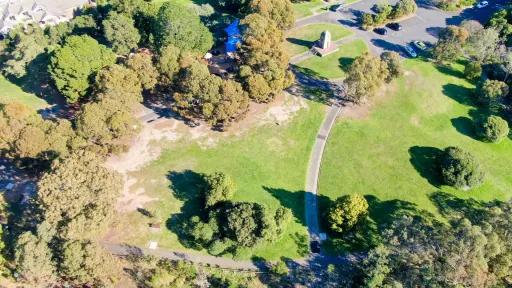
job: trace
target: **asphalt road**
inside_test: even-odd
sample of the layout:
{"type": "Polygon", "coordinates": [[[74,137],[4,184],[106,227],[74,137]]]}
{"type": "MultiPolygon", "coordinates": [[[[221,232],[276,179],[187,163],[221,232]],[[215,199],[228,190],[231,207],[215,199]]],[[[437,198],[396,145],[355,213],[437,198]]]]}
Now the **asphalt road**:
{"type": "MultiPolygon", "coordinates": [[[[337,23],[346,27],[355,32],[356,37],[364,39],[368,44],[373,53],[379,54],[384,51],[395,51],[403,54],[403,50],[402,46],[416,40],[420,40],[426,43],[435,43],[437,34],[441,28],[451,25],[458,25],[464,20],[475,20],[485,24],[492,14],[499,9],[508,1],[505,0],[490,0],[490,5],[484,8],[480,9],[472,7],[459,12],[446,12],[432,6],[426,1],[417,1],[418,9],[415,15],[399,22],[403,25],[403,31],[395,31],[385,28],[389,31],[387,35],[381,35],[377,34],[372,31],[365,31],[359,28],[357,20],[361,13],[366,12],[371,12],[371,7],[380,0],[363,0],[350,5],[340,12],[328,12],[300,20],[296,22],[296,27],[317,23],[337,23]]],[[[397,1],[393,0],[389,4],[393,4],[397,1]]]]}

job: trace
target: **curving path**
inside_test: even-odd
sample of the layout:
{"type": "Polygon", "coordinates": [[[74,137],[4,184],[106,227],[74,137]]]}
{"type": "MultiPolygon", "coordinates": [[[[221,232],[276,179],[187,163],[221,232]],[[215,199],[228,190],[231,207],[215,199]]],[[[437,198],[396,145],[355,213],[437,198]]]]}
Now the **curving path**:
{"type": "Polygon", "coordinates": [[[329,109],[327,114],[317,134],[316,139],[310,158],[306,181],[305,194],[305,214],[310,240],[320,241],[320,231],[317,196],[318,190],[318,181],[321,165],[322,158],[327,139],[341,109],[341,107],[337,104],[333,104],[329,109]]]}

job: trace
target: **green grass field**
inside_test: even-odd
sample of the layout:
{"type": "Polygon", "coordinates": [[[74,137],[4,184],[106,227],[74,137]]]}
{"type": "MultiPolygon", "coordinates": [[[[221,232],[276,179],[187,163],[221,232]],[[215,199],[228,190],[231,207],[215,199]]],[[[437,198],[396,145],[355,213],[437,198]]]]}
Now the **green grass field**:
{"type": "MultiPolygon", "coordinates": [[[[139,181],[134,188],[143,187],[146,195],[159,199],[144,207],[156,213],[157,219],[163,223],[172,223],[171,217],[186,217],[196,211],[196,202],[183,199],[194,195],[192,178],[198,173],[222,171],[231,175],[237,184],[238,189],[234,200],[263,203],[273,210],[281,205],[291,208],[295,217],[295,222],[289,226],[284,237],[277,242],[257,248],[253,251],[247,251],[240,257],[247,258],[258,256],[267,259],[277,259],[282,256],[297,258],[308,245],[305,239],[306,231],[304,220],[304,177],[315,136],[324,115],[324,106],[314,102],[308,102],[309,108],[301,110],[288,125],[267,124],[242,136],[224,140],[211,148],[200,147],[196,142],[182,142],[174,144],[163,153],[161,157],[134,175],[139,181]],[[180,216],[180,211],[185,214],[180,216]]],[[[175,224],[168,224],[171,230],[164,228],[160,234],[152,234],[147,231],[148,219],[136,212],[123,216],[126,227],[119,230],[128,233],[121,238],[126,242],[144,246],[150,240],[157,240],[160,247],[178,250],[186,249],[172,230],[175,224]]]]}
{"type": "Polygon", "coordinates": [[[344,28],[340,25],[328,23],[324,23],[322,24],[313,24],[298,28],[293,29],[288,32],[286,39],[286,48],[290,55],[293,56],[307,51],[314,45],[315,41],[319,40],[320,36],[322,32],[328,30],[331,34],[333,42],[353,34],[350,30],[344,28]]]}
{"type": "Polygon", "coordinates": [[[478,200],[509,199],[512,195],[512,142],[509,138],[498,144],[485,143],[477,140],[473,132],[473,117],[481,114],[471,99],[473,85],[462,79],[461,66],[453,68],[437,68],[430,63],[419,60],[406,60],[405,65],[408,72],[403,78],[397,80],[396,87],[376,104],[368,117],[348,119],[341,118],[334,128],[328,142],[324,156],[319,186],[320,193],[331,199],[347,194],[354,193],[365,195],[371,199],[370,208],[370,217],[377,222],[382,222],[389,218],[393,210],[403,208],[425,210],[438,217],[439,213],[432,199],[433,193],[444,192],[460,198],[473,198],[478,200]],[[480,162],[487,174],[485,182],[482,186],[468,191],[460,191],[441,185],[434,161],[435,155],[448,146],[458,146],[472,153],[480,162]]]}
{"type": "Polygon", "coordinates": [[[48,106],[47,102],[33,94],[28,93],[24,92],[21,88],[7,80],[7,79],[0,75],[0,103],[9,103],[15,101],[22,103],[26,105],[35,109],[40,109],[48,106]]]}
{"type": "Polygon", "coordinates": [[[313,15],[315,11],[325,6],[325,4],[323,0],[312,0],[310,1],[305,1],[294,3],[295,15],[296,19],[298,19],[313,15]]]}
{"type": "Polygon", "coordinates": [[[350,65],[355,57],[359,56],[364,52],[368,50],[367,46],[363,40],[358,39],[344,44],[340,46],[338,51],[324,57],[314,56],[295,65],[305,73],[321,78],[333,79],[342,78],[345,76],[345,71],[350,65]]]}

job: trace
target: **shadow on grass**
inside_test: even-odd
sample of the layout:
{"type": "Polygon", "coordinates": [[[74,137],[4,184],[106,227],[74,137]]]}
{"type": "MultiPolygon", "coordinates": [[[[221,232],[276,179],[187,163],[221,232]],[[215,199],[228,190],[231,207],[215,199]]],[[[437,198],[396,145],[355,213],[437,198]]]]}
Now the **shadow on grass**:
{"type": "Polygon", "coordinates": [[[476,140],[478,140],[478,139],[476,135],[473,120],[467,117],[462,116],[455,118],[451,119],[451,122],[454,128],[461,134],[476,140]]]}
{"type": "Polygon", "coordinates": [[[449,219],[455,219],[459,218],[464,217],[468,219],[474,223],[480,222],[483,218],[485,214],[485,206],[490,203],[485,202],[476,200],[472,198],[465,199],[459,198],[455,196],[441,191],[438,191],[433,193],[429,196],[430,200],[436,205],[440,214],[449,219]]]}
{"type": "Polygon", "coordinates": [[[323,104],[328,104],[335,100],[341,100],[344,94],[341,86],[322,77],[316,72],[311,69],[296,66],[292,66],[292,71],[294,72],[296,81],[294,85],[287,89],[287,92],[295,96],[305,98],[323,104]]]}
{"type": "Polygon", "coordinates": [[[452,67],[448,65],[435,65],[438,71],[444,74],[458,78],[464,79],[465,77],[463,72],[452,67]]]}
{"type": "Polygon", "coordinates": [[[432,185],[438,188],[442,183],[437,167],[438,167],[438,160],[443,151],[441,149],[433,147],[418,146],[409,147],[410,162],[419,174],[424,178],[432,185]]]}
{"type": "Polygon", "coordinates": [[[476,103],[472,96],[473,95],[472,90],[472,89],[458,85],[452,84],[451,83],[443,85],[443,94],[463,105],[471,106],[475,107],[476,103]]]}
{"type": "Polygon", "coordinates": [[[289,43],[293,44],[306,47],[309,48],[313,47],[313,46],[315,42],[313,41],[309,41],[307,40],[290,37],[285,39],[287,40],[285,41],[291,42],[289,43]]]}
{"type": "Polygon", "coordinates": [[[178,172],[170,172],[167,176],[171,183],[170,188],[175,198],[183,202],[183,206],[181,208],[179,213],[174,214],[167,220],[166,224],[167,228],[177,235],[179,240],[182,245],[188,248],[195,248],[196,246],[190,240],[183,226],[190,218],[197,215],[203,218],[206,215],[201,215],[203,204],[202,194],[201,191],[205,184],[203,178],[199,173],[189,170],[186,170],[178,172]]]}
{"type": "Polygon", "coordinates": [[[354,58],[346,57],[342,57],[340,58],[339,59],[339,63],[340,69],[344,71],[345,72],[347,72],[350,67],[350,66],[354,61],[355,60],[354,58]]]}

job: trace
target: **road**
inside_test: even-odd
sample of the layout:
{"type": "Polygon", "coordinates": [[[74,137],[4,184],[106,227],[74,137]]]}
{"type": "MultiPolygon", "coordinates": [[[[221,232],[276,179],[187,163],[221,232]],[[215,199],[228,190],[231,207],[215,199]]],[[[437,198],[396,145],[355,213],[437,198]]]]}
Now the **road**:
{"type": "MultiPolygon", "coordinates": [[[[458,25],[464,20],[475,20],[484,24],[494,12],[501,8],[501,5],[505,5],[506,0],[499,0],[489,1],[490,5],[482,9],[474,8],[467,8],[460,12],[446,12],[430,5],[427,1],[423,0],[417,1],[418,5],[418,9],[415,15],[399,22],[403,25],[403,31],[395,31],[388,29],[388,35],[379,35],[371,31],[366,31],[359,28],[357,20],[359,15],[363,12],[371,12],[370,8],[380,0],[366,0],[351,4],[340,12],[327,12],[297,21],[295,27],[300,27],[311,24],[322,23],[330,23],[339,24],[351,30],[355,33],[356,37],[365,40],[369,45],[371,51],[377,55],[384,51],[395,51],[403,54],[402,46],[416,40],[420,40],[432,44],[436,42],[436,37],[441,28],[451,25],[458,25]]],[[[389,4],[394,4],[398,0],[391,0],[389,4]]]]}

